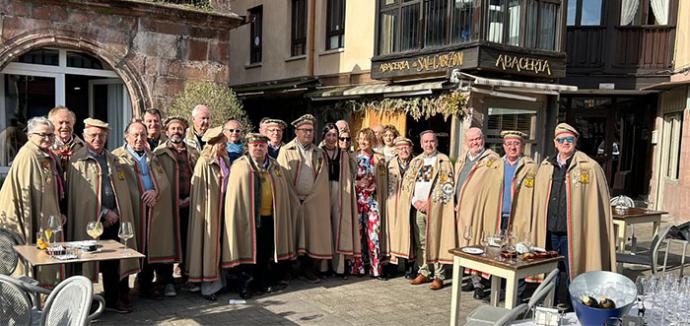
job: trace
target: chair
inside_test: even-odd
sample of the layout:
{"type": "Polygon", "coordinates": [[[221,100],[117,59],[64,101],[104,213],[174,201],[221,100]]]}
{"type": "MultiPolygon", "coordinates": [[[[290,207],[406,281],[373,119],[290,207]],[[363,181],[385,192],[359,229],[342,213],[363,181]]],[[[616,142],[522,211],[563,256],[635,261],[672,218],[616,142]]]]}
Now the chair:
{"type": "MultiPolygon", "coordinates": [[[[32,321],[32,306],[30,298],[24,290],[14,283],[4,278],[0,278],[0,325],[31,325],[32,321]]],[[[9,278],[9,276],[1,275],[4,276],[9,278]]]]}
{"type": "Polygon", "coordinates": [[[484,305],[477,308],[468,315],[466,325],[478,326],[487,325],[505,325],[517,319],[525,316],[538,304],[544,301],[549,293],[553,291],[555,287],[555,281],[559,273],[559,269],[555,269],[549,273],[542,283],[536,289],[527,304],[521,304],[512,309],[508,309],[499,307],[495,307],[488,305],[484,305]]]}
{"type": "Polygon", "coordinates": [[[0,229],[0,274],[5,275],[11,275],[15,270],[19,261],[19,257],[13,247],[22,243],[21,239],[17,235],[10,231],[6,229],[0,229]]]}
{"type": "Polygon", "coordinates": [[[100,296],[93,294],[93,287],[92,283],[88,278],[81,276],[73,276],[62,282],[51,292],[47,299],[40,321],[40,325],[48,326],[57,325],[61,326],[68,325],[86,325],[101,314],[105,306],[105,300],[100,296]],[[92,302],[94,299],[100,304],[95,312],[89,315],[92,302]]]}
{"type": "Polygon", "coordinates": [[[683,241],[666,239],[671,226],[669,225],[662,228],[660,232],[653,237],[650,249],[634,254],[616,253],[616,259],[618,268],[621,272],[623,269],[623,264],[631,264],[649,267],[653,274],[657,273],[661,266],[662,272],[669,268],[681,268],[681,273],[683,272],[685,261],[685,249],[687,242],[683,241]],[[670,254],[668,246],[669,241],[674,242],[679,242],[683,243],[684,247],[683,255],[670,254]],[[661,248],[665,251],[661,257],[660,253],[661,248]]]}

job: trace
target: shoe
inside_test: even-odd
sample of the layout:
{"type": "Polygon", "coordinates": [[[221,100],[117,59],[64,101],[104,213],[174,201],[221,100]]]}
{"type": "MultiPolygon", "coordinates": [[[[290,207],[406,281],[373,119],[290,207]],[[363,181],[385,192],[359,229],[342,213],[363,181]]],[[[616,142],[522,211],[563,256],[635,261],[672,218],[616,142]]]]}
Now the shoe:
{"type": "Polygon", "coordinates": [[[155,300],[161,300],[164,298],[163,297],[158,289],[152,288],[147,290],[143,290],[143,292],[140,292],[140,296],[144,298],[155,300]]]}
{"type": "Polygon", "coordinates": [[[285,289],[286,287],[285,285],[281,284],[277,284],[273,285],[267,286],[262,287],[261,291],[268,294],[269,293],[274,293],[279,292],[285,289]]]}
{"type": "Polygon", "coordinates": [[[444,286],[443,280],[436,278],[438,279],[434,279],[429,287],[432,290],[439,290],[443,288],[444,286]]]}
{"type": "Polygon", "coordinates": [[[413,280],[409,282],[412,285],[419,285],[425,283],[426,283],[430,280],[427,277],[420,274],[413,280]]]}
{"type": "Polygon", "coordinates": [[[106,305],[106,306],[105,310],[123,314],[127,314],[133,312],[132,308],[128,307],[121,302],[122,301],[117,301],[115,304],[111,305],[106,305]]]}
{"type": "Polygon", "coordinates": [[[207,300],[212,301],[216,301],[217,299],[217,298],[216,294],[213,294],[209,295],[203,295],[201,296],[207,300]]]}
{"type": "Polygon", "coordinates": [[[195,293],[200,292],[201,289],[199,285],[195,283],[188,282],[183,286],[183,290],[187,291],[191,293],[195,293]]]}
{"type": "Polygon", "coordinates": [[[468,282],[463,285],[462,284],[461,291],[465,292],[469,292],[474,291],[475,288],[471,281],[468,281],[468,282]]]}
{"type": "Polygon", "coordinates": [[[166,284],[164,290],[164,296],[167,297],[173,297],[177,296],[177,293],[174,285],[172,284],[166,284]]]}
{"type": "MultiPolygon", "coordinates": [[[[505,300],[505,290],[500,290],[499,293],[499,297],[498,302],[500,302],[505,300]]],[[[487,295],[481,300],[485,303],[490,303],[490,295],[487,295]]]]}
{"type": "Polygon", "coordinates": [[[473,296],[474,299],[481,300],[490,295],[486,293],[485,292],[483,288],[482,288],[475,288],[473,296]]]}
{"type": "Polygon", "coordinates": [[[303,278],[307,281],[314,284],[320,283],[320,279],[311,271],[307,270],[305,270],[302,275],[303,278]]]}

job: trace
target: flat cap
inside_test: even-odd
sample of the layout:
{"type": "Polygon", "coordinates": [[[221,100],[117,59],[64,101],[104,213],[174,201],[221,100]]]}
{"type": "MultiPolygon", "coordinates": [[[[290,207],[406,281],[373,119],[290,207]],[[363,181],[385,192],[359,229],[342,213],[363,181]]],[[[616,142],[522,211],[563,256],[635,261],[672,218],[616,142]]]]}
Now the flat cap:
{"type": "Polygon", "coordinates": [[[500,134],[503,139],[516,139],[523,140],[529,136],[523,132],[514,130],[505,130],[500,132],[500,134]]]}
{"type": "Polygon", "coordinates": [[[245,137],[247,143],[266,143],[269,141],[268,137],[258,133],[248,133],[245,137]]]}
{"type": "Polygon", "coordinates": [[[265,125],[277,125],[284,129],[287,127],[287,123],[282,120],[278,119],[268,118],[270,119],[266,119],[264,122],[265,125]]]}
{"type": "Polygon", "coordinates": [[[218,127],[210,128],[206,131],[202,137],[202,141],[207,142],[212,142],[218,139],[219,138],[224,136],[222,130],[223,132],[223,127],[221,126],[216,126],[218,127]]]}
{"type": "Polygon", "coordinates": [[[109,124],[101,120],[93,118],[88,118],[83,120],[83,121],[85,128],[94,127],[96,127],[110,130],[109,124]]]}
{"type": "Polygon", "coordinates": [[[313,115],[309,114],[305,114],[292,122],[291,124],[295,127],[299,127],[301,125],[306,124],[310,124],[314,125],[316,121],[316,119],[313,115]]]}
{"type": "Polygon", "coordinates": [[[566,123],[560,123],[556,126],[554,134],[556,138],[559,134],[565,133],[569,133],[573,134],[577,137],[581,136],[580,135],[578,131],[573,127],[570,125],[566,123]]]}
{"type": "Polygon", "coordinates": [[[173,116],[166,118],[163,124],[166,129],[167,129],[169,124],[173,122],[179,122],[183,124],[185,129],[189,127],[188,121],[184,118],[180,116],[173,116]]]}
{"type": "Polygon", "coordinates": [[[401,136],[399,136],[394,139],[394,145],[398,146],[399,145],[406,145],[413,146],[413,143],[411,139],[401,136]]]}

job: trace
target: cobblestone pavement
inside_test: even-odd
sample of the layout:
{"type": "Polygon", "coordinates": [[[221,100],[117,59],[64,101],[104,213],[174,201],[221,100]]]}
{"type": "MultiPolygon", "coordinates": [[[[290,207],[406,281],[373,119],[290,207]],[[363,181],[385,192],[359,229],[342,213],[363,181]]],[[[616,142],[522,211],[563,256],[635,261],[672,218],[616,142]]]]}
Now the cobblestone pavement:
{"type": "MultiPolygon", "coordinates": [[[[292,281],[289,287],[280,293],[258,296],[248,300],[247,304],[233,305],[228,304],[229,299],[240,299],[236,291],[219,295],[217,302],[211,302],[203,299],[200,295],[179,291],[177,297],[156,301],[134,297],[135,312],[128,314],[120,314],[109,312],[103,314],[97,324],[102,325],[141,325],[145,324],[172,325],[383,325],[445,325],[449,324],[451,283],[437,291],[428,290],[428,284],[417,286],[411,286],[406,279],[401,277],[384,281],[363,277],[352,277],[347,280],[339,278],[331,278],[323,280],[318,284],[312,284],[299,280],[292,281]]],[[[461,319],[482,302],[472,298],[472,293],[466,292],[462,294],[461,319]]]]}

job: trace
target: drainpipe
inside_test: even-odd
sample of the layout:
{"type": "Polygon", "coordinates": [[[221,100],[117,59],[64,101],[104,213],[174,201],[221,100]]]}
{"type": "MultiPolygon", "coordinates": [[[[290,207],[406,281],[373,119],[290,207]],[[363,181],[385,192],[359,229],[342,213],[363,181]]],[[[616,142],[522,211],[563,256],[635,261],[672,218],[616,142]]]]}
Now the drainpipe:
{"type": "Polygon", "coordinates": [[[309,0],[308,5],[308,30],[307,41],[308,45],[307,56],[307,76],[310,77],[314,76],[314,71],[315,39],[315,31],[316,9],[316,0],[309,0]]]}

